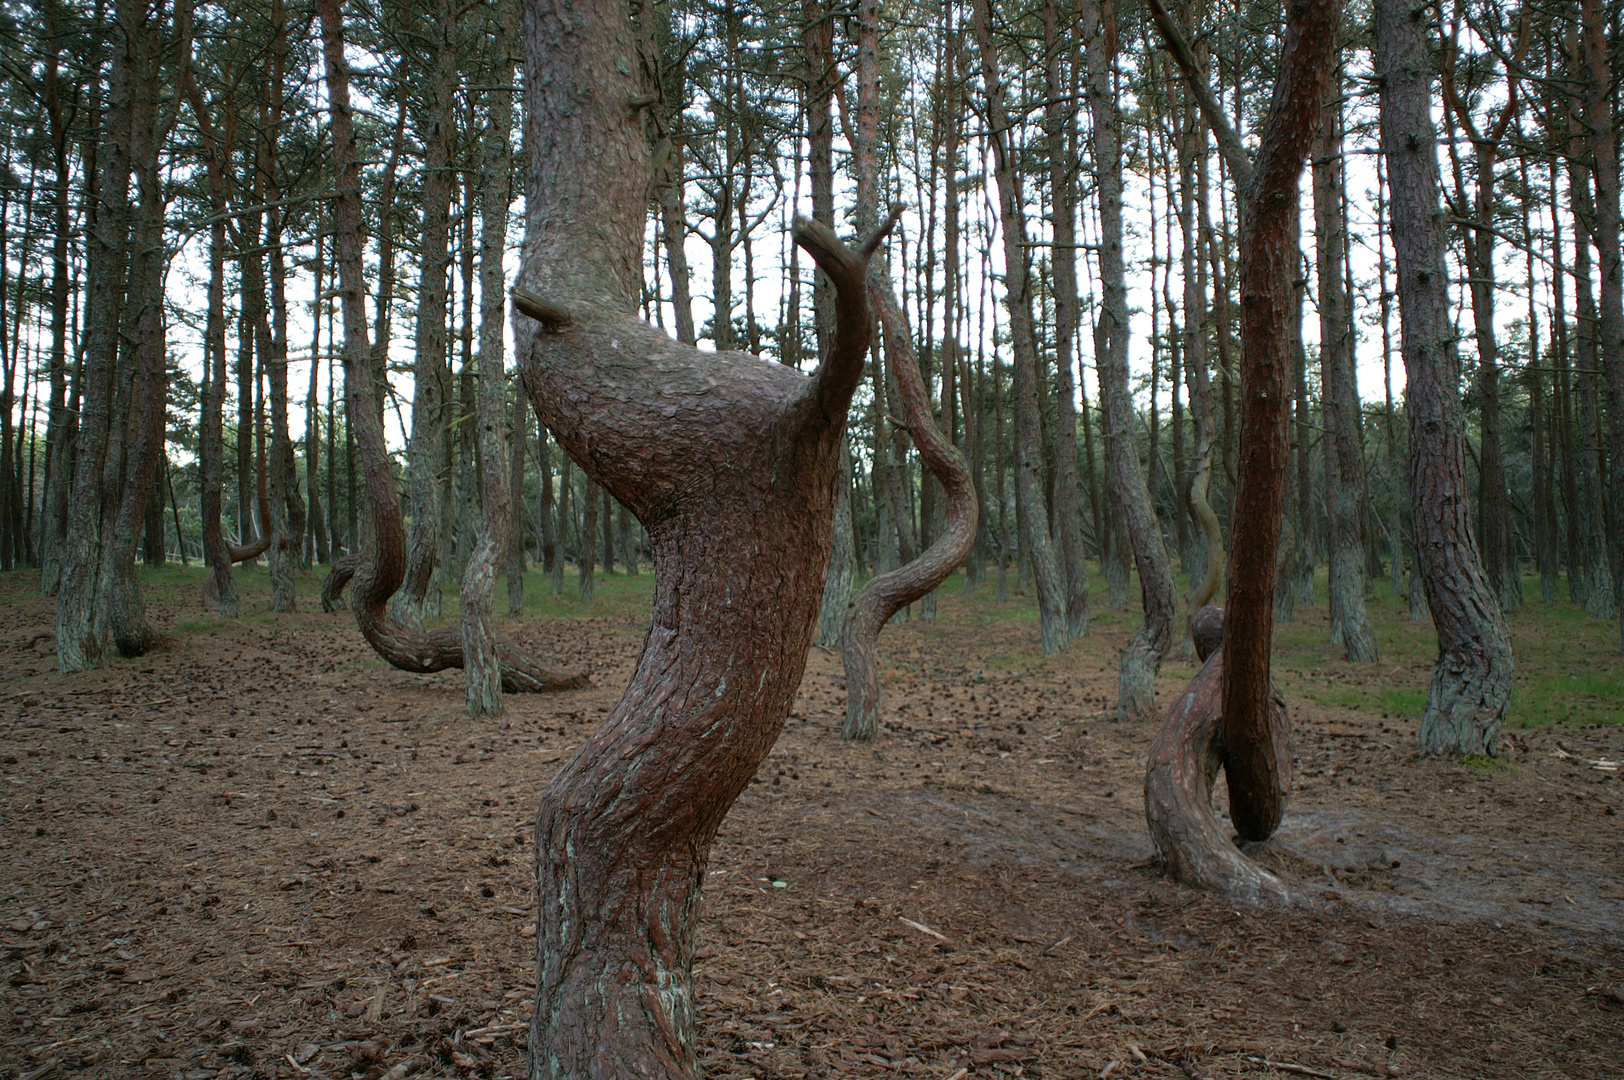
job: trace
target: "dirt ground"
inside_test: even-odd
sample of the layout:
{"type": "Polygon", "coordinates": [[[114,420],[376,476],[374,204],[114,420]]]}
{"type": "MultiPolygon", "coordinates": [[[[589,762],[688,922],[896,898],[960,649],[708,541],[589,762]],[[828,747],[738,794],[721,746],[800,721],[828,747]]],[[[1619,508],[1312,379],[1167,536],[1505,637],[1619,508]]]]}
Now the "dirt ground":
{"type": "MultiPolygon", "coordinates": [[[[839,742],[844,702],[838,658],[817,649],[787,731],[728,820],[711,859],[696,968],[702,1057],[708,1077],[1402,1077],[1624,1077],[1624,831],[1620,725],[1519,732],[1506,767],[1480,771],[1415,755],[1412,723],[1292,702],[1299,784],[1280,836],[1257,854],[1314,901],[1300,910],[1236,910],[1166,880],[1154,864],[1142,817],[1143,762],[1153,731],[1111,722],[1116,657],[1127,620],[1105,620],[1090,639],[1045,662],[1030,624],[968,618],[944,595],[942,620],[887,628],[882,740],[868,748],[839,742]]],[[[593,687],[551,697],[511,698],[507,730],[463,718],[460,673],[424,678],[381,667],[342,612],[216,622],[182,601],[152,603],[156,622],[179,630],[161,651],[71,679],[54,674],[51,603],[34,597],[32,575],[6,575],[0,592],[0,1078],[521,1076],[535,946],[531,822],[542,786],[610,707],[629,674],[644,628],[626,617],[511,623],[505,628],[562,668],[591,668],[593,687]]],[[[1194,666],[1173,663],[1159,689],[1168,702],[1194,666]]],[[[1387,668],[1340,665],[1335,679],[1381,679],[1387,668]]]]}

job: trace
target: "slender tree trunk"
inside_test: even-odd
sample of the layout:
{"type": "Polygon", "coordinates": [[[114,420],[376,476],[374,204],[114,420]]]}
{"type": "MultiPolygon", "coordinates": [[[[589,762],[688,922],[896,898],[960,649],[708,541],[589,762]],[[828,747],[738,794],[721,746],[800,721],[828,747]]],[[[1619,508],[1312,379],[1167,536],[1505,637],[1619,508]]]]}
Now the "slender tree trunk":
{"type": "Polygon", "coordinates": [[[1376,0],[1374,21],[1375,65],[1379,86],[1382,141],[1391,193],[1392,225],[1407,383],[1406,408],[1410,422],[1411,492],[1417,559],[1439,640],[1439,659],[1435,665],[1421,727],[1421,744],[1436,754],[1496,753],[1513,679],[1512,655],[1503,616],[1479,564],[1471,532],[1465,486],[1464,420],[1458,393],[1460,369],[1448,313],[1448,284],[1432,102],[1431,62],[1423,34],[1424,13],[1415,0],[1376,0]]]}
{"type": "Polygon", "coordinates": [[[449,0],[439,0],[434,26],[434,64],[425,109],[423,194],[418,244],[420,272],[416,323],[412,431],[408,448],[409,489],[412,521],[405,582],[393,605],[396,615],[414,622],[440,614],[436,568],[444,557],[440,527],[446,400],[448,272],[450,267],[449,212],[454,180],[450,164],[450,146],[455,126],[456,51],[451,39],[452,21],[449,0]]]}
{"type": "Polygon", "coordinates": [[[940,584],[963,559],[976,537],[978,512],[972,482],[962,455],[940,431],[931,414],[928,392],[914,356],[907,326],[893,297],[871,283],[870,302],[877,308],[896,375],[897,388],[912,437],[925,462],[941,482],[948,501],[948,526],[926,552],[893,571],[871,579],[850,603],[842,630],[841,647],[848,701],[842,737],[850,741],[871,742],[877,736],[880,687],[875,649],[879,632],[892,615],[940,584]]]}
{"type": "Polygon", "coordinates": [[[323,279],[322,238],[318,236],[316,242],[314,281],[315,299],[312,304],[311,368],[306,401],[306,421],[304,438],[306,489],[308,500],[309,539],[312,549],[306,554],[317,563],[331,562],[326,514],[330,507],[324,508],[319,497],[318,477],[321,452],[321,427],[319,381],[321,344],[319,310],[323,279]]]}
{"type": "Polygon", "coordinates": [[[595,597],[595,560],[597,540],[599,505],[599,487],[588,472],[585,482],[584,494],[582,499],[583,513],[578,546],[578,599],[590,603],[595,597]]]}
{"type": "Polygon", "coordinates": [[[1087,96],[1093,122],[1100,220],[1099,275],[1103,296],[1101,325],[1096,334],[1101,403],[1104,416],[1111,485],[1130,539],[1140,578],[1144,618],[1140,631],[1123,650],[1119,666],[1117,719],[1149,720],[1155,711],[1155,679],[1171,646],[1177,603],[1172,572],[1133,437],[1134,405],[1129,387],[1128,354],[1129,325],[1123,252],[1121,118],[1113,85],[1115,58],[1110,49],[1115,39],[1096,0],[1082,0],[1081,13],[1087,71],[1087,96]]]}
{"type": "Polygon", "coordinates": [[[1597,619],[1612,619],[1617,612],[1616,581],[1611,569],[1606,540],[1607,466],[1600,407],[1600,381],[1599,318],[1593,283],[1591,248],[1595,215],[1590,188],[1590,171],[1582,140],[1576,135],[1569,161],[1570,200],[1574,210],[1575,231],[1576,337],[1575,357],[1578,374],[1578,438],[1582,468],[1583,497],[1579,517],[1583,549],[1586,610],[1597,619]]]}
{"type": "Polygon", "coordinates": [[[1032,322],[1032,296],[1023,186],[1011,143],[1011,126],[1007,116],[997,54],[991,35],[988,0],[978,0],[974,6],[975,28],[980,50],[1000,204],[1000,230],[1004,243],[1006,297],[1012,350],[1017,503],[1021,553],[1031,565],[1037,588],[1042,648],[1046,655],[1063,650],[1069,638],[1067,584],[1061,575],[1049,528],[1041,459],[1041,421],[1038,403],[1037,343],[1032,322]]]}
{"type": "Polygon", "coordinates": [[[526,559],[524,535],[525,509],[525,460],[530,439],[529,428],[529,409],[521,387],[516,384],[513,405],[510,452],[510,516],[505,570],[508,593],[508,615],[514,618],[523,614],[526,559]]]}
{"type": "Polygon", "coordinates": [[[1181,148],[1181,220],[1183,243],[1184,370],[1188,384],[1192,437],[1187,495],[1189,506],[1202,531],[1205,565],[1199,581],[1193,573],[1188,609],[1191,618],[1213,599],[1221,582],[1225,555],[1223,534],[1210,498],[1216,430],[1213,395],[1208,369],[1207,339],[1210,323],[1207,301],[1206,261],[1201,248],[1211,242],[1210,227],[1206,222],[1206,163],[1208,140],[1204,128],[1198,123],[1193,104],[1185,104],[1181,127],[1184,138],[1181,148]],[[1199,205],[1201,216],[1199,231],[1196,213],[1199,205]]]}
{"type": "Polygon", "coordinates": [[[1055,0],[1045,0],[1042,10],[1044,30],[1046,104],[1044,126],[1048,149],[1054,246],[1052,258],[1055,307],[1055,356],[1056,389],[1054,515],[1058,522],[1059,548],[1065,579],[1067,632],[1072,639],[1087,635],[1089,618],[1088,600],[1089,581],[1079,502],[1076,435],[1075,389],[1073,375],[1079,319],[1076,276],[1074,202],[1075,178],[1074,125],[1069,123],[1064,102],[1068,89],[1062,78],[1062,54],[1067,48],[1061,36],[1059,11],[1055,0]]]}
{"type": "MultiPolygon", "coordinates": [[[[497,85],[488,93],[485,135],[480,150],[480,315],[477,417],[481,490],[481,524],[461,582],[461,628],[467,708],[471,718],[496,717],[503,713],[499,656],[491,620],[492,595],[499,557],[507,550],[510,509],[504,430],[506,386],[504,332],[506,301],[503,259],[507,229],[511,169],[512,67],[506,61],[487,77],[497,85]]],[[[514,5],[498,8],[503,40],[511,40],[517,30],[514,5]]],[[[516,456],[523,456],[523,443],[512,448],[516,456]]]]}
{"type": "MultiPolygon", "coordinates": [[[[1616,589],[1624,584],[1624,250],[1621,246],[1619,163],[1613,73],[1609,65],[1610,41],[1600,0],[1581,0],[1586,76],[1585,116],[1589,133],[1595,193],[1595,235],[1600,275],[1599,352],[1606,383],[1611,457],[1609,493],[1612,517],[1609,530],[1610,563],[1616,589]]],[[[1620,621],[1620,649],[1624,652],[1624,593],[1615,593],[1620,621]]]]}
{"type": "Polygon", "coordinates": [[[1323,404],[1326,420],[1326,482],[1331,538],[1329,562],[1333,644],[1339,639],[1350,662],[1372,662],[1380,658],[1365,604],[1365,569],[1359,510],[1365,463],[1360,442],[1358,396],[1353,352],[1354,338],[1353,318],[1342,275],[1349,241],[1343,209],[1342,121],[1340,103],[1326,103],[1313,152],[1313,188],[1323,404]]]}

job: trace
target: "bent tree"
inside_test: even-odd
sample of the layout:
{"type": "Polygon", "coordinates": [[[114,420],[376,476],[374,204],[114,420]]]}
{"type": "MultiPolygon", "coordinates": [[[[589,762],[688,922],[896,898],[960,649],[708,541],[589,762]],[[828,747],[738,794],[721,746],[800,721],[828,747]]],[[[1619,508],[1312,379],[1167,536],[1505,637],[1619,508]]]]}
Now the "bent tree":
{"type": "Polygon", "coordinates": [[[1201,744],[1175,772],[1174,794],[1185,796],[1182,806],[1167,802],[1167,784],[1158,785],[1158,770],[1174,761],[1166,728],[1156,742],[1147,776],[1147,819],[1172,870],[1191,882],[1254,900],[1280,893],[1261,876],[1240,871],[1221,832],[1192,823],[1168,826],[1165,817],[1206,808],[1211,741],[1220,738],[1232,821],[1242,839],[1265,840],[1280,823],[1290,779],[1285,710],[1269,677],[1277,549],[1284,500],[1292,352],[1293,281],[1297,259],[1298,182],[1330,87],[1340,8],[1339,0],[1297,0],[1287,5],[1277,78],[1255,157],[1247,154],[1217,103],[1182,33],[1157,0],[1150,5],[1159,32],[1180,67],[1237,180],[1241,213],[1240,282],[1242,303],[1240,444],[1221,650],[1184,693],[1165,724],[1201,744]]]}
{"type": "MultiPolygon", "coordinates": [[[[380,657],[401,670],[426,673],[464,666],[462,629],[456,625],[425,632],[419,624],[398,618],[389,611],[388,601],[404,581],[407,565],[405,528],[383,433],[370,359],[371,349],[365,315],[361,246],[361,206],[341,17],[338,0],[322,0],[318,5],[328,86],[336,190],[333,205],[335,263],[339,272],[346,396],[364,473],[366,508],[362,558],[354,563],[350,603],[361,632],[380,657]]],[[[502,689],[509,692],[542,692],[585,686],[585,675],[566,676],[552,673],[507,641],[495,639],[502,689]]],[[[340,573],[336,565],[330,581],[340,573]]]]}
{"type": "Polygon", "coordinates": [[[642,110],[652,101],[640,73],[635,34],[623,0],[536,1],[525,4],[528,201],[515,339],[525,385],[539,414],[576,462],[643,521],[653,548],[656,582],[650,630],[624,698],[542,795],[537,828],[539,970],[530,1046],[534,1077],[625,1076],[698,1077],[692,975],[697,901],[715,832],[779,734],[803,674],[830,552],[841,437],[871,333],[864,272],[878,233],[855,256],[814,222],[799,223],[797,237],[836,287],[836,329],[829,353],[811,377],[739,352],[706,353],[672,340],[636,317],[642,284],[641,244],[652,171],[642,110]]]}

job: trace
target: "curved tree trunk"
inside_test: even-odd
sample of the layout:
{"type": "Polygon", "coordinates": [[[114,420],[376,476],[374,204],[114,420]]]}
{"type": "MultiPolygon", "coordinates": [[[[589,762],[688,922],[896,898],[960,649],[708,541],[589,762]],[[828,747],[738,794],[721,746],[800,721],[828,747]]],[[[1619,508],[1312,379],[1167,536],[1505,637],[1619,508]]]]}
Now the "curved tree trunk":
{"type": "Polygon", "coordinates": [[[625,45],[635,38],[619,0],[569,5],[539,2],[525,6],[531,166],[521,312],[518,350],[529,395],[570,455],[644,522],[652,541],[657,581],[650,632],[625,695],[597,732],[548,785],[538,819],[539,969],[530,1043],[530,1074],[539,1078],[598,1076],[695,1077],[693,960],[696,907],[710,846],[728,808],[750,781],[781,728],[801,681],[829,555],[840,440],[870,336],[865,257],[847,253],[826,228],[803,221],[797,236],[835,283],[840,305],[833,346],[813,378],[736,353],[699,353],[636,321],[649,164],[638,100],[644,90],[625,45]]]}
{"type": "Polygon", "coordinates": [[[1397,270],[1411,450],[1411,491],[1417,563],[1440,643],[1421,727],[1421,742],[1430,751],[1449,754],[1496,753],[1513,679],[1513,659],[1503,617],[1478,560],[1471,529],[1465,479],[1465,424],[1459,397],[1460,366],[1449,316],[1448,276],[1439,199],[1440,181],[1436,155],[1437,135],[1431,113],[1432,62],[1424,35],[1424,18],[1418,0],[1376,0],[1374,21],[1375,67],[1379,84],[1382,139],[1391,191],[1392,232],[1397,270]]]}
{"type": "Polygon", "coordinates": [[[1240,190],[1241,391],[1239,462],[1227,580],[1226,626],[1220,679],[1225,765],[1232,820],[1241,838],[1265,840],[1280,823],[1290,782],[1290,754],[1285,750],[1284,710],[1275,711],[1270,670],[1274,591],[1288,457],[1292,353],[1301,336],[1293,332],[1298,241],[1298,181],[1331,83],[1341,14],[1339,0],[1303,0],[1287,8],[1277,78],[1255,161],[1247,156],[1177,28],[1157,0],[1152,0],[1152,14],[1216,136],[1240,190]]]}
{"type": "MultiPolygon", "coordinates": [[[[1198,610],[1191,618],[1191,633],[1203,667],[1175,701],[1150,748],[1145,785],[1146,818],[1152,840],[1171,877],[1186,884],[1212,890],[1246,903],[1283,902],[1291,898],[1285,884],[1241,853],[1213,812],[1211,801],[1214,778],[1224,762],[1221,707],[1223,611],[1213,605],[1198,610]]],[[[1284,734],[1289,730],[1283,696],[1271,685],[1271,731],[1278,735],[1270,747],[1288,772],[1291,752],[1284,734]]]]}
{"type": "MultiPolygon", "coordinates": [[[[339,272],[344,330],[344,364],[351,419],[362,459],[365,478],[367,553],[353,574],[350,605],[363,635],[383,659],[403,670],[424,673],[463,666],[460,628],[446,627],[427,634],[392,617],[387,604],[404,577],[406,563],[404,525],[376,404],[365,315],[361,252],[361,222],[358,167],[353,158],[353,140],[346,67],[342,58],[342,26],[336,0],[321,0],[319,7],[329,85],[335,173],[340,179],[334,205],[335,259],[339,272]]],[[[535,692],[576,688],[586,684],[586,675],[562,676],[546,671],[518,649],[498,639],[497,647],[504,691],[535,692]]]]}
{"type": "Polygon", "coordinates": [[[979,513],[972,482],[963,456],[935,424],[906,323],[892,296],[882,288],[870,287],[870,301],[878,311],[906,421],[920,456],[942,485],[947,505],[947,520],[942,532],[923,554],[898,569],[872,578],[849,604],[842,629],[841,646],[848,701],[842,736],[849,741],[870,742],[877,735],[880,688],[875,648],[879,631],[897,611],[939,586],[965,558],[975,540],[979,513]]]}
{"type": "Polygon", "coordinates": [[[324,579],[321,595],[322,611],[329,613],[340,610],[344,606],[342,596],[358,568],[362,565],[364,558],[362,552],[355,552],[334,560],[328,575],[324,579]]]}

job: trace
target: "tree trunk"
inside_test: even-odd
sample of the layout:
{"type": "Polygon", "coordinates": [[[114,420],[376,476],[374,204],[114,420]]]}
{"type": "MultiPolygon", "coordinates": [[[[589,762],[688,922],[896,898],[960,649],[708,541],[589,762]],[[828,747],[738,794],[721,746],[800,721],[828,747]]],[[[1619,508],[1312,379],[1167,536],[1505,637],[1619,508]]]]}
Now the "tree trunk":
{"type": "Polygon", "coordinates": [[[524,538],[525,506],[525,462],[529,441],[529,409],[521,387],[515,386],[512,421],[512,441],[510,445],[510,516],[505,570],[508,594],[508,616],[515,617],[522,615],[524,606],[524,577],[526,565],[526,550],[524,538]]]}
{"type": "Polygon", "coordinates": [[[1181,172],[1181,220],[1183,243],[1184,365],[1188,388],[1192,435],[1187,498],[1192,513],[1201,528],[1206,566],[1198,584],[1193,572],[1188,610],[1192,619],[1217,593],[1226,556],[1221,526],[1210,500],[1216,429],[1213,395],[1207,361],[1207,336],[1210,324],[1207,302],[1206,262],[1202,248],[1211,241],[1207,212],[1206,158],[1208,142],[1204,128],[1198,124],[1193,104],[1188,104],[1182,121],[1181,172]]]}
{"type": "Polygon", "coordinates": [[[115,5],[110,68],[94,179],[85,178],[95,204],[87,239],[84,344],[80,383],[79,433],[62,550],[62,578],[57,598],[56,634],[58,670],[66,674],[97,667],[106,659],[107,627],[101,573],[118,501],[108,469],[113,438],[114,401],[126,283],[125,265],[130,231],[131,150],[136,56],[143,31],[141,4],[122,0],[115,5]]]}
{"type": "MultiPolygon", "coordinates": [[[[1599,349],[1607,392],[1611,460],[1609,493],[1612,517],[1609,532],[1610,562],[1616,589],[1624,585],[1624,250],[1621,246],[1619,161],[1616,119],[1613,96],[1614,76],[1609,63],[1610,43],[1600,0],[1581,0],[1586,76],[1585,115],[1588,127],[1595,192],[1595,236],[1600,274],[1599,349]]],[[[1615,593],[1620,621],[1620,649],[1624,652],[1624,592],[1615,593]]]]}
{"type": "MultiPolygon", "coordinates": [[[[507,229],[511,168],[512,66],[507,62],[487,77],[497,84],[488,97],[486,128],[480,155],[480,316],[477,409],[482,522],[463,574],[461,593],[461,630],[467,709],[472,718],[490,718],[502,715],[501,672],[491,617],[492,594],[499,557],[507,547],[510,511],[505,439],[505,277],[502,263],[507,229]]],[[[497,40],[511,40],[517,29],[513,5],[498,8],[502,25],[497,40]]],[[[516,456],[523,454],[522,443],[514,448],[516,456]]]]}
{"type": "Polygon", "coordinates": [[[56,3],[44,5],[45,26],[44,43],[46,52],[42,84],[54,173],[52,271],[50,290],[51,321],[49,371],[50,388],[39,552],[42,596],[54,596],[60,587],[76,424],[67,407],[67,352],[70,269],[69,264],[71,172],[67,146],[68,127],[60,77],[61,45],[66,36],[61,25],[62,7],[56,3]]]}
{"type": "MultiPolygon", "coordinates": [[[[402,581],[406,565],[404,526],[376,400],[364,303],[359,168],[354,156],[352,126],[339,0],[320,0],[319,7],[330,105],[330,125],[337,190],[333,205],[335,262],[339,275],[344,331],[344,364],[351,419],[365,472],[367,555],[355,569],[351,590],[351,606],[362,634],[385,661],[402,670],[424,673],[463,666],[460,628],[447,626],[426,635],[419,627],[393,618],[387,603],[402,581]]],[[[498,638],[497,645],[503,689],[511,693],[569,689],[585,685],[585,675],[559,676],[546,671],[524,654],[498,638]]]]}
{"type": "Polygon", "coordinates": [[[521,310],[532,318],[516,342],[531,398],[570,453],[644,522],[652,539],[657,580],[650,634],[622,702],[547,788],[538,819],[539,959],[529,1051],[533,1078],[604,1076],[697,1077],[692,972],[696,908],[710,845],[729,806],[753,776],[784,722],[802,678],[829,554],[840,438],[870,336],[864,260],[842,250],[827,229],[803,222],[799,237],[835,282],[840,302],[833,347],[813,378],[737,355],[699,353],[632,319],[642,279],[641,243],[649,177],[643,122],[627,104],[643,92],[633,64],[617,63],[632,35],[624,7],[612,0],[564,9],[546,2],[526,6],[527,90],[532,157],[521,310]]]}
{"type": "Polygon", "coordinates": [[[1284,712],[1275,710],[1270,668],[1276,550],[1283,515],[1290,414],[1288,392],[1293,350],[1298,346],[1297,265],[1300,260],[1298,181],[1331,85],[1341,13],[1338,0],[1306,0],[1287,9],[1278,72],[1255,161],[1249,158],[1216,102],[1178,30],[1157,1],[1151,11],[1183,70],[1237,182],[1240,217],[1241,383],[1239,460],[1229,563],[1220,688],[1226,773],[1232,820],[1241,838],[1260,841],[1271,835],[1281,820],[1290,786],[1291,756],[1285,751],[1284,712]]]}
{"type": "Polygon", "coordinates": [[[1436,152],[1437,136],[1432,117],[1431,61],[1424,36],[1424,13],[1415,0],[1376,0],[1374,21],[1375,67],[1378,78],[1383,149],[1391,192],[1392,232],[1398,278],[1403,354],[1407,375],[1406,408],[1410,421],[1411,493],[1417,561],[1440,643],[1421,727],[1421,742],[1431,752],[1452,754],[1496,753],[1513,680],[1513,661],[1503,616],[1478,562],[1469,520],[1465,484],[1464,420],[1459,399],[1459,363],[1448,313],[1448,282],[1436,152]]]}
{"type": "Polygon", "coordinates": [[[325,511],[319,496],[318,477],[321,452],[321,431],[319,381],[321,344],[319,311],[323,277],[322,238],[318,236],[316,242],[314,281],[315,300],[312,305],[311,367],[306,402],[306,421],[304,438],[306,491],[308,495],[308,516],[310,532],[307,538],[312,544],[307,556],[317,563],[331,562],[331,558],[325,511]]]}
{"type": "Polygon", "coordinates": [[[426,128],[421,133],[424,149],[424,169],[418,246],[420,269],[416,323],[412,428],[408,449],[409,490],[412,520],[405,581],[393,605],[396,616],[415,622],[438,616],[441,604],[436,570],[443,557],[440,525],[446,401],[448,272],[450,264],[449,212],[454,180],[450,167],[450,145],[455,129],[456,50],[451,40],[452,21],[449,0],[440,0],[432,23],[434,64],[426,92],[426,128]]]}
{"type": "Polygon", "coordinates": [[[841,736],[849,741],[870,742],[877,736],[880,689],[875,647],[880,630],[895,613],[937,587],[965,557],[976,537],[978,512],[973,486],[962,454],[937,427],[931,411],[928,393],[914,356],[908,328],[893,296],[871,283],[870,302],[878,311],[909,432],[926,465],[942,484],[947,501],[947,521],[944,530],[927,551],[892,572],[873,577],[850,602],[842,629],[841,648],[847,692],[847,710],[841,736]]]}
{"type": "Polygon", "coordinates": [[[590,603],[595,597],[595,569],[599,506],[599,487],[588,471],[582,501],[583,510],[578,545],[578,599],[590,603]]]}
{"type": "Polygon", "coordinates": [[[1074,193],[1075,189],[1075,125],[1068,122],[1068,108],[1063,102],[1068,90],[1061,77],[1062,42],[1058,7],[1055,0],[1045,0],[1043,7],[1046,94],[1045,131],[1048,144],[1054,247],[1052,256],[1055,321],[1056,418],[1054,515],[1058,522],[1060,555],[1065,574],[1067,633],[1072,639],[1087,635],[1089,579],[1080,512],[1076,436],[1075,390],[1073,375],[1079,318],[1075,255],[1074,193]]]}
{"type": "Polygon", "coordinates": [[[974,9],[976,34],[980,48],[1000,206],[1000,229],[1004,245],[1006,294],[1013,366],[1014,427],[1018,522],[1022,557],[1031,565],[1037,588],[1042,650],[1047,655],[1062,651],[1068,642],[1067,587],[1062,578],[1049,529],[1042,471],[1041,426],[1037,395],[1037,345],[1033,326],[1029,249],[1026,241],[1025,202],[1021,178],[1014,156],[995,46],[991,38],[989,0],[977,0],[974,9]]]}
{"type": "Polygon", "coordinates": [[[1326,420],[1326,484],[1331,537],[1329,580],[1334,644],[1339,637],[1349,662],[1373,662],[1380,658],[1365,604],[1365,572],[1359,508],[1365,470],[1359,428],[1359,403],[1354,366],[1354,322],[1342,274],[1349,241],[1343,207],[1345,181],[1342,159],[1341,103],[1332,101],[1324,106],[1320,132],[1313,151],[1313,188],[1323,404],[1326,420]]]}
{"type": "Polygon", "coordinates": [[[1130,540],[1140,578],[1144,618],[1141,629],[1122,651],[1119,669],[1118,721],[1149,719],[1155,710],[1155,681],[1172,641],[1177,598],[1170,565],[1133,436],[1134,405],[1129,387],[1128,354],[1129,323],[1123,255],[1121,117],[1112,84],[1114,30],[1109,29],[1097,0],[1084,0],[1081,10],[1087,72],[1087,95],[1094,125],[1096,177],[1100,212],[1099,278],[1103,295],[1101,324],[1096,333],[1101,405],[1104,417],[1111,486],[1130,540]]]}
{"type": "MultiPolygon", "coordinates": [[[[1175,700],[1149,751],[1145,790],[1147,824],[1157,852],[1173,879],[1251,904],[1288,901],[1292,898],[1284,883],[1240,852],[1213,812],[1210,799],[1217,771],[1225,762],[1221,708],[1223,612],[1210,605],[1199,610],[1191,617],[1191,633],[1203,667],[1175,700]]],[[[1279,736],[1270,748],[1281,760],[1281,771],[1289,771],[1288,727],[1284,699],[1271,682],[1269,707],[1273,716],[1268,728],[1279,736]]]]}

